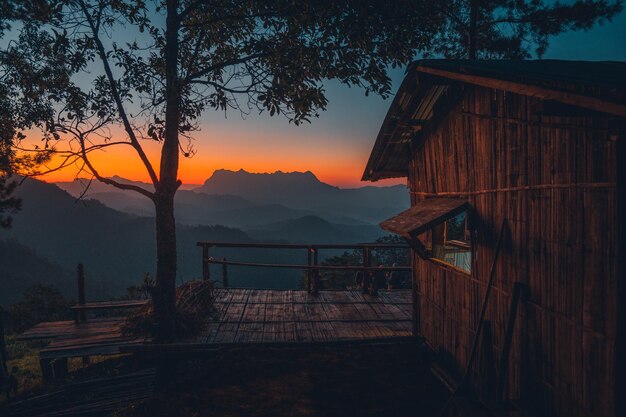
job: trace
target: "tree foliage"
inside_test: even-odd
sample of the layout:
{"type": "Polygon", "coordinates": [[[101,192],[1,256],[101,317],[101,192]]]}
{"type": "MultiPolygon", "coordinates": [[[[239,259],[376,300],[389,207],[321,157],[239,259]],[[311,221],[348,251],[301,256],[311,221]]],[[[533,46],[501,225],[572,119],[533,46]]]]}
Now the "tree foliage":
{"type": "MultiPolygon", "coordinates": [[[[18,56],[10,48],[0,48],[0,133],[0,229],[11,226],[11,215],[19,210],[21,206],[20,200],[12,195],[18,183],[11,176],[16,172],[31,172],[49,159],[49,152],[39,152],[29,155],[16,155],[14,145],[25,137],[23,132],[35,125],[42,127],[48,135],[52,129],[51,118],[53,112],[52,103],[47,100],[48,90],[55,85],[50,80],[58,75],[50,68],[44,68],[37,60],[43,56],[34,47],[32,53],[18,56]]],[[[0,3],[0,40],[12,44],[3,39],[15,24],[22,25],[30,31],[50,21],[54,12],[51,2],[44,0],[7,0],[0,3]]]]}
{"type": "Polygon", "coordinates": [[[588,30],[596,24],[601,24],[611,19],[622,10],[622,2],[605,0],[576,0],[572,2],[537,0],[450,0],[439,3],[445,20],[429,51],[430,55],[442,55],[448,58],[495,59],[526,59],[535,56],[541,57],[546,51],[550,37],[564,32],[578,30],[588,30]]]}
{"type": "MultiPolygon", "coordinates": [[[[178,173],[179,156],[193,156],[191,139],[203,111],[210,110],[247,114],[256,112],[280,115],[297,125],[310,120],[328,105],[323,83],[330,78],[381,96],[390,95],[391,83],[386,69],[403,65],[428,46],[439,24],[434,3],[423,0],[400,0],[390,3],[384,1],[318,0],[299,2],[288,0],[226,0],[212,1],[190,0],[56,0],[51,2],[50,17],[44,26],[27,20],[3,52],[14,71],[14,83],[22,88],[9,100],[14,103],[34,97],[49,105],[36,110],[42,142],[18,140],[13,147],[22,155],[55,155],[56,166],[47,165],[43,173],[76,164],[79,170],[117,188],[137,191],[153,200],[156,210],[157,268],[154,301],[156,319],[166,331],[162,334],[172,334],[176,267],[176,233],[173,206],[174,195],[180,184],[178,173]],[[114,146],[123,147],[138,156],[154,186],[153,190],[130,184],[122,184],[101,174],[91,155],[114,146]],[[158,144],[161,150],[159,164],[149,159],[143,147],[150,142],[158,144]],[[111,132],[118,126],[123,126],[123,134],[111,132]]],[[[28,109],[20,108],[14,114],[28,114],[28,109]]]]}
{"type": "Polygon", "coordinates": [[[40,322],[64,320],[68,319],[72,316],[69,308],[69,304],[60,291],[53,287],[37,284],[25,290],[20,301],[7,307],[8,320],[7,325],[8,334],[19,333],[40,322]]]}
{"type": "MultiPolygon", "coordinates": [[[[356,270],[323,270],[319,272],[321,289],[352,289],[359,288],[363,275],[362,271],[356,270]]],[[[387,266],[406,266],[410,265],[408,254],[409,253],[408,248],[377,248],[372,250],[370,256],[370,266],[382,265],[387,266]]],[[[395,288],[402,288],[410,286],[410,273],[403,271],[380,271],[373,274],[378,286],[382,287],[388,284],[393,284],[395,288]]],[[[320,265],[329,266],[354,266],[363,264],[363,253],[359,250],[353,250],[351,251],[345,251],[340,255],[330,257],[321,262],[320,265]]],[[[406,245],[406,241],[402,238],[396,235],[387,235],[376,239],[375,243],[397,245],[406,245]]],[[[302,280],[303,288],[307,278],[305,274],[302,280]]]]}

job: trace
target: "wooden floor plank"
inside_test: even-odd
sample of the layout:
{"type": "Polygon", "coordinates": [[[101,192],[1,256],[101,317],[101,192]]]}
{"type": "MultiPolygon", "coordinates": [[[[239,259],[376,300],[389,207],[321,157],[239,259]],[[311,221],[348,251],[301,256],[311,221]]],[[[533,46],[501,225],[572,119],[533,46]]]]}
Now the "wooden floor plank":
{"type": "MultiPolygon", "coordinates": [[[[208,344],[223,344],[317,342],[354,340],[412,335],[411,317],[412,310],[410,290],[380,291],[377,296],[365,295],[358,291],[320,291],[318,295],[299,290],[264,290],[229,288],[215,290],[215,311],[208,317],[201,333],[188,342],[208,344]]],[[[57,338],[41,353],[46,357],[105,353],[115,353],[120,345],[142,343],[138,339],[124,336],[120,330],[125,318],[110,319],[100,319],[78,324],[70,321],[42,323],[22,334],[20,338],[57,338]]]]}

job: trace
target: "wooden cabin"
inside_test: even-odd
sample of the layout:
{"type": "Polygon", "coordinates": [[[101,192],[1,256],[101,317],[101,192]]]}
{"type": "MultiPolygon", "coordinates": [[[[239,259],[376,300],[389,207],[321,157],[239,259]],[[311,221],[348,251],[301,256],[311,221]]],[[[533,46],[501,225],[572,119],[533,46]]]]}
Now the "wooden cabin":
{"type": "Polygon", "coordinates": [[[626,62],[420,60],[411,65],[380,129],[362,180],[407,177],[412,207],[380,225],[405,237],[413,248],[413,278],[418,330],[435,353],[442,368],[459,382],[465,376],[481,397],[501,406],[515,405],[533,415],[560,416],[626,416],[625,358],[626,300],[623,247],[624,243],[626,79],[626,62]]]}

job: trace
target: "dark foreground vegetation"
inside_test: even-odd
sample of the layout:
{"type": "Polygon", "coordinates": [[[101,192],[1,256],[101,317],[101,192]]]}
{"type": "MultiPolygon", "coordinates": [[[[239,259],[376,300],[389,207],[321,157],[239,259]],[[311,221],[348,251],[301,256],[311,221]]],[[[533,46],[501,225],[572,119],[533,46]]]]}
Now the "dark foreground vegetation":
{"type": "Polygon", "coordinates": [[[430,372],[427,359],[416,344],[392,344],[394,345],[316,347],[292,349],[287,348],[246,350],[242,349],[217,352],[203,361],[192,362],[179,369],[179,376],[172,386],[154,397],[117,412],[115,417],[242,416],[338,416],[434,416],[447,399],[447,391],[430,372]]]}
{"type": "MultiPolygon", "coordinates": [[[[18,403],[30,395],[23,393],[3,407],[0,401],[0,415],[21,416],[40,411],[53,414],[77,416],[151,417],[274,416],[309,416],[313,417],[378,416],[432,416],[437,414],[448,397],[448,392],[431,373],[429,360],[416,343],[397,344],[298,348],[277,348],[233,349],[207,354],[206,359],[192,361],[178,367],[177,376],[169,381],[169,386],[145,399],[145,393],[153,390],[154,378],[145,378],[150,372],[150,363],[131,356],[98,357],[87,367],[70,363],[70,373],[65,383],[42,386],[35,365],[30,371],[33,378],[20,384],[20,389],[29,389],[31,397],[35,391],[44,401],[33,400],[18,403]],[[103,381],[121,381],[141,374],[142,387],[122,388],[117,392],[114,386],[103,381]],[[137,400],[131,391],[141,389],[141,400],[137,400]],[[101,383],[89,385],[94,377],[101,383]]],[[[32,347],[22,360],[35,360],[32,347]]]]}

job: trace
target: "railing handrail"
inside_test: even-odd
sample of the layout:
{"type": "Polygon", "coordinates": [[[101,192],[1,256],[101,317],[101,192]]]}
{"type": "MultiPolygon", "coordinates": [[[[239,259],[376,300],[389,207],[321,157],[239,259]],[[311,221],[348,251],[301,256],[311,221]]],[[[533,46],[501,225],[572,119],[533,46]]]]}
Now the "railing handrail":
{"type": "Polygon", "coordinates": [[[325,249],[366,249],[364,248],[374,249],[378,248],[385,249],[409,249],[408,245],[397,244],[377,243],[338,244],[317,244],[267,243],[241,243],[214,241],[199,241],[196,246],[205,247],[241,248],[265,248],[288,249],[306,249],[310,248],[325,249]]]}
{"type": "Polygon", "coordinates": [[[210,280],[210,264],[222,265],[223,286],[228,288],[228,265],[236,266],[270,268],[285,268],[307,270],[307,291],[317,293],[320,281],[319,272],[326,270],[353,270],[360,271],[363,275],[361,285],[363,292],[376,293],[375,271],[409,271],[412,267],[404,265],[400,266],[371,265],[371,252],[380,249],[411,249],[408,245],[389,243],[326,244],[261,243],[259,242],[241,243],[214,241],[199,241],[196,245],[202,247],[202,271],[203,280],[210,280]],[[306,250],[308,254],[308,264],[300,264],[266,263],[254,262],[228,261],[224,258],[217,259],[210,256],[210,248],[242,248],[306,250]],[[362,251],[363,259],[361,265],[321,265],[318,261],[318,254],[320,249],[353,249],[362,251]]]}
{"type": "Polygon", "coordinates": [[[205,259],[205,262],[215,264],[239,266],[259,267],[278,268],[306,269],[311,270],[365,270],[372,271],[379,270],[377,271],[386,270],[411,270],[411,266],[373,266],[365,267],[362,265],[325,265],[319,264],[315,265],[293,264],[274,264],[250,262],[230,261],[219,260],[215,258],[210,257],[205,259]]]}

